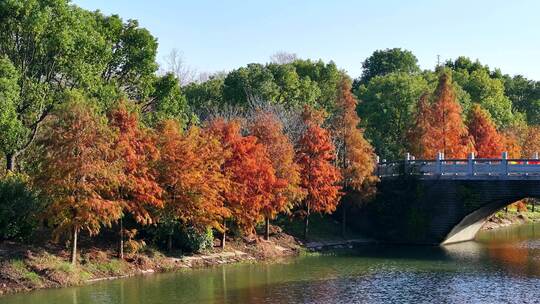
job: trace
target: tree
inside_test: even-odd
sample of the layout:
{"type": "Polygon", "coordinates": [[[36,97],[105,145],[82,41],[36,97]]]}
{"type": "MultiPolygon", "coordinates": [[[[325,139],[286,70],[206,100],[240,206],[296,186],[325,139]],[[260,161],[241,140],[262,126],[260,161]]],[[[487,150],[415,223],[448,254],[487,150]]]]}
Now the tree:
{"type": "MultiPolygon", "coordinates": [[[[225,160],[230,153],[222,148],[219,138],[197,127],[192,127],[183,135],[177,122],[168,120],[161,123],[158,129],[161,158],[159,162],[159,176],[160,183],[165,191],[166,206],[165,211],[170,217],[194,228],[200,232],[210,227],[224,232],[225,227],[222,225],[223,219],[230,217],[230,211],[224,204],[224,194],[229,190],[229,180],[222,170],[225,160]]],[[[172,233],[169,233],[169,250],[172,246],[172,233]]]]}
{"type": "Polygon", "coordinates": [[[360,78],[360,84],[367,84],[372,78],[398,72],[408,74],[416,74],[420,72],[420,70],[416,56],[412,52],[398,48],[391,48],[393,49],[378,50],[376,51],[362,63],[362,74],[360,78]]]}
{"type": "Polygon", "coordinates": [[[124,24],[118,16],[107,17],[98,12],[90,12],[70,4],[68,0],[48,1],[28,0],[30,1],[7,0],[0,3],[0,53],[6,56],[14,66],[18,76],[19,98],[15,101],[16,123],[22,126],[23,131],[17,133],[15,144],[8,150],[4,150],[7,170],[14,170],[17,158],[32,144],[42,123],[55,107],[64,102],[72,90],[81,90],[86,96],[97,97],[103,107],[107,108],[124,94],[131,100],[141,101],[146,99],[152,89],[152,82],[156,68],[155,59],[157,43],[147,30],[138,27],[138,22],[131,20],[124,24]]]}
{"type": "Polygon", "coordinates": [[[115,158],[112,143],[115,139],[104,118],[99,116],[93,108],[81,101],[75,101],[67,104],[57,111],[47,125],[48,136],[39,141],[43,151],[41,163],[42,169],[36,181],[50,202],[47,212],[47,219],[54,229],[54,233],[57,237],[65,233],[71,233],[72,251],[71,261],[75,265],[77,257],[77,242],[79,231],[84,230],[95,236],[103,225],[109,226],[122,216],[122,204],[114,198],[120,182],[124,180],[121,165],[115,158]]]}
{"type": "Polygon", "coordinates": [[[504,81],[505,93],[511,101],[514,109],[526,115],[527,122],[530,124],[540,124],[540,82],[527,79],[521,75],[517,75],[513,77],[506,75],[504,81]]]}
{"type": "Polygon", "coordinates": [[[306,192],[306,198],[304,199],[305,215],[304,237],[307,239],[309,227],[309,217],[312,212],[323,213],[330,213],[335,210],[341,196],[341,187],[339,183],[341,179],[341,175],[339,171],[333,164],[335,157],[335,148],[327,131],[320,126],[321,120],[317,118],[318,114],[307,108],[305,109],[304,115],[306,126],[305,130],[297,151],[296,159],[301,169],[301,186],[306,192]]]}
{"type": "Polygon", "coordinates": [[[19,94],[20,88],[18,84],[18,74],[15,68],[9,59],[4,57],[0,59],[0,151],[3,152],[6,157],[7,162],[6,166],[7,170],[12,170],[14,167],[13,158],[9,155],[14,155],[17,151],[17,147],[19,147],[21,138],[25,135],[26,130],[21,121],[17,116],[17,106],[19,103],[19,94]]]}
{"type": "Polygon", "coordinates": [[[283,183],[276,178],[275,172],[265,146],[258,142],[256,136],[243,136],[240,132],[240,123],[237,121],[226,121],[218,118],[210,122],[208,126],[209,131],[220,139],[222,146],[227,152],[227,157],[223,165],[223,174],[229,178],[230,182],[230,186],[224,194],[226,205],[231,211],[232,216],[244,232],[248,233],[252,233],[256,224],[262,217],[261,213],[264,206],[271,201],[275,192],[274,187],[283,183]]]}
{"type": "Polygon", "coordinates": [[[498,132],[493,122],[490,117],[488,112],[483,109],[478,104],[474,104],[471,111],[468,123],[468,130],[474,142],[474,148],[479,158],[498,158],[504,150],[504,141],[502,136],[498,132]]]}
{"type": "Polygon", "coordinates": [[[439,80],[439,84],[434,95],[434,100],[431,104],[429,115],[430,117],[428,127],[423,133],[423,136],[419,140],[419,144],[422,148],[423,154],[418,156],[425,158],[434,158],[438,152],[443,152],[446,158],[467,158],[467,153],[473,151],[472,144],[466,127],[461,116],[461,108],[459,104],[456,100],[456,96],[452,84],[451,75],[447,72],[442,72],[439,80]]]}
{"type": "Polygon", "coordinates": [[[540,153],[540,126],[536,125],[532,125],[527,127],[526,131],[524,132],[526,136],[523,140],[522,157],[527,158],[531,158],[536,153],[540,153]]]}
{"type": "MultiPolygon", "coordinates": [[[[373,174],[376,165],[374,152],[373,148],[370,144],[364,137],[364,131],[359,128],[360,120],[356,111],[357,101],[351,91],[351,81],[347,78],[343,78],[340,88],[340,94],[336,103],[337,111],[331,123],[332,135],[336,149],[336,162],[337,166],[340,170],[342,179],[341,185],[342,189],[359,193],[361,198],[366,198],[375,193],[374,185],[377,179],[373,174]]],[[[345,235],[346,225],[346,213],[347,207],[343,198],[342,201],[342,234],[345,235]]]]}
{"type": "Polygon", "coordinates": [[[414,122],[414,115],[416,103],[422,94],[428,90],[428,84],[421,76],[413,76],[403,73],[393,73],[383,76],[378,76],[374,78],[365,86],[361,86],[357,93],[358,98],[362,101],[358,108],[358,115],[364,119],[362,125],[366,130],[366,136],[375,148],[377,155],[387,159],[402,159],[407,151],[409,141],[407,135],[414,122]]]}
{"type": "Polygon", "coordinates": [[[279,94],[279,88],[275,82],[272,74],[268,69],[268,68],[260,64],[252,63],[231,72],[227,75],[224,81],[223,92],[223,98],[226,103],[233,105],[247,106],[252,99],[260,99],[274,102],[279,94]]]}
{"type": "Polygon", "coordinates": [[[281,64],[279,65],[291,63],[298,59],[297,54],[293,53],[289,53],[284,51],[279,51],[275,53],[269,58],[272,63],[281,64]]]}
{"type": "MultiPolygon", "coordinates": [[[[119,133],[115,143],[115,148],[122,163],[122,167],[124,178],[118,192],[118,199],[123,202],[125,211],[133,215],[133,218],[140,224],[145,226],[157,222],[152,211],[163,208],[162,193],[162,189],[158,183],[157,178],[157,173],[153,165],[159,158],[159,152],[156,146],[155,138],[148,130],[140,128],[138,114],[128,112],[125,104],[122,104],[110,114],[110,126],[119,133]]],[[[124,247],[123,214],[120,220],[120,248],[119,255],[123,260],[124,254],[124,247]]]]}
{"type": "Polygon", "coordinates": [[[168,55],[164,58],[166,65],[165,69],[166,73],[172,73],[178,80],[179,86],[185,86],[195,81],[196,71],[191,68],[188,65],[187,66],[183,57],[183,53],[177,49],[173,48],[168,55]]]}
{"type": "Polygon", "coordinates": [[[421,140],[425,137],[426,133],[430,127],[431,113],[430,93],[426,92],[420,96],[416,109],[416,113],[414,122],[414,126],[410,129],[408,134],[409,148],[408,150],[414,155],[421,156],[426,155],[424,146],[421,140]]]}
{"type": "Polygon", "coordinates": [[[269,240],[269,221],[275,217],[278,213],[287,212],[292,208],[295,203],[301,200],[304,194],[300,186],[300,169],[298,165],[294,160],[295,154],[293,145],[288,137],[284,133],[282,124],[274,114],[267,112],[257,111],[252,118],[249,128],[251,134],[257,138],[259,142],[265,146],[272,164],[276,177],[276,183],[272,190],[273,190],[272,198],[263,205],[262,212],[265,218],[265,239],[269,240]]]}

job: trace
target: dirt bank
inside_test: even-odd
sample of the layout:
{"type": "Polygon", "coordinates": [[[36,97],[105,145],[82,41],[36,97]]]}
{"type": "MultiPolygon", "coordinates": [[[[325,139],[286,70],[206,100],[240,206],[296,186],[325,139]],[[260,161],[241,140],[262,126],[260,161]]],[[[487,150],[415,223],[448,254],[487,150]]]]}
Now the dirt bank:
{"type": "Polygon", "coordinates": [[[483,226],[481,230],[489,230],[496,229],[509,226],[514,225],[529,223],[540,221],[540,212],[524,212],[510,211],[508,212],[500,211],[489,219],[483,226]]]}
{"type": "Polygon", "coordinates": [[[93,247],[83,249],[78,266],[74,266],[69,263],[69,251],[65,248],[53,244],[37,247],[10,242],[0,243],[0,295],[43,288],[55,288],[86,284],[98,281],[163,272],[202,267],[209,267],[231,263],[273,260],[285,257],[298,255],[304,245],[293,237],[284,233],[274,235],[267,241],[260,238],[229,241],[226,249],[216,248],[207,252],[186,256],[171,254],[165,254],[156,250],[148,249],[143,252],[129,255],[123,260],[117,259],[115,250],[93,247]]]}

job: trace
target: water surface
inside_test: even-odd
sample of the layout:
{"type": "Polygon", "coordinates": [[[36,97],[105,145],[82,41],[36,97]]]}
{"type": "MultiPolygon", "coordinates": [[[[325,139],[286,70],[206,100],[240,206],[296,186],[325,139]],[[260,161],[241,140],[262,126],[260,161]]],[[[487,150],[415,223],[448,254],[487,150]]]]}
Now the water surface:
{"type": "Polygon", "coordinates": [[[98,283],[82,287],[35,291],[31,293],[0,297],[0,303],[10,304],[49,303],[69,304],[112,303],[143,303],[147,304],[168,303],[380,303],[540,303],[540,223],[481,233],[475,241],[440,247],[408,246],[368,246],[349,251],[290,259],[280,263],[229,265],[208,269],[144,276],[98,283]]]}

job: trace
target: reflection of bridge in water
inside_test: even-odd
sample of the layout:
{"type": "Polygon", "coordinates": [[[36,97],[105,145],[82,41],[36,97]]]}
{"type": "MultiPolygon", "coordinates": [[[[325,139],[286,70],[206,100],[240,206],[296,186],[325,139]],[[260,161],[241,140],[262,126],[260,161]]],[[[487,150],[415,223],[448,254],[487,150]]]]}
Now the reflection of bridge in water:
{"type": "Polygon", "coordinates": [[[409,194],[394,188],[402,187],[404,176],[414,183],[417,194],[409,207],[410,213],[414,213],[417,219],[419,213],[425,217],[422,221],[425,232],[409,241],[420,243],[440,243],[445,244],[471,240],[486,221],[496,212],[509,204],[524,198],[531,197],[540,198],[540,161],[536,152],[532,159],[508,159],[506,151],[500,159],[475,159],[472,154],[466,159],[445,159],[440,153],[435,160],[417,160],[408,155],[405,160],[388,162],[384,160],[378,163],[377,173],[381,180],[380,190],[390,192],[394,201],[406,200],[404,196],[409,194]]]}

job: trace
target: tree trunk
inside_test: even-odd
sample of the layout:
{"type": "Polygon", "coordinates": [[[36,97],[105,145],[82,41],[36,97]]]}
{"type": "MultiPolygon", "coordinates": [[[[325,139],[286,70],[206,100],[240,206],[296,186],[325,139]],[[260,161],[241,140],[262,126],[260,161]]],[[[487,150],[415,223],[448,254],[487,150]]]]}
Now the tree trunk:
{"type": "Polygon", "coordinates": [[[505,207],[504,211],[506,212],[504,213],[508,213],[508,207],[505,207]]]}
{"type": "Polygon", "coordinates": [[[78,227],[75,226],[73,229],[72,244],[72,252],[71,263],[74,265],[76,265],[77,261],[77,245],[78,231],[78,227]]]}
{"type": "Polygon", "coordinates": [[[123,218],[120,218],[119,225],[120,223],[120,236],[119,253],[119,257],[120,259],[124,259],[124,239],[123,222],[123,218]]]}
{"type": "Polygon", "coordinates": [[[172,250],[172,240],[173,232],[171,231],[168,236],[167,247],[168,252],[171,252],[172,250]]]}
{"type": "Polygon", "coordinates": [[[269,217],[265,217],[265,234],[264,238],[265,240],[269,240],[270,228],[269,229],[270,224],[269,221],[270,221],[269,217]]]}
{"type": "Polygon", "coordinates": [[[227,228],[226,224],[226,220],[223,220],[223,232],[221,242],[221,247],[223,251],[225,248],[226,232],[227,228]]]}
{"type": "Polygon", "coordinates": [[[345,238],[346,236],[346,206],[343,201],[342,204],[342,230],[342,237],[345,238]]]}
{"type": "Polygon", "coordinates": [[[534,200],[532,200],[532,212],[535,212],[535,207],[536,201],[534,200]]]}
{"type": "Polygon", "coordinates": [[[15,170],[15,166],[16,158],[15,154],[11,153],[13,154],[5,154],[6,162],[6,170],[9,171],[14,172],[15,170]]]}
{"type": "Polygon", "coordinates": [[[309,203],[307,203],[306,206],[306,213],[304,227],[304,239],[307,240],[309,227],[309,223],[310,209],[309,203]]]}

